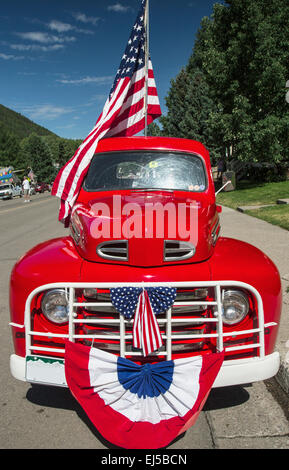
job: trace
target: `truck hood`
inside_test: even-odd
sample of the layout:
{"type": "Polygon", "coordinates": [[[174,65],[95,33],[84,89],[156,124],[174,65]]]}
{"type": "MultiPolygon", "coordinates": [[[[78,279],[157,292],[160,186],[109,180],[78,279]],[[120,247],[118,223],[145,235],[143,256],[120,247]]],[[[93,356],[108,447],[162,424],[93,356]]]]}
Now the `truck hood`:
{"type": "Polygon", "coordinates": [[[78,202],[74,206],[70,224],[70,230],[80,256],[89,261],[113,263],[147,267],[184,263],[196,263],[208,259],[212,254],[214,247],[212,234],[219,220],[216,210],[215,203],[210,202],[204,193],[195,193],[190,197],[179,192],[155,191],[132,191],[127,194],[116,194],[108,193],[100,199],[95,192],[88,202],[78,202]]]}

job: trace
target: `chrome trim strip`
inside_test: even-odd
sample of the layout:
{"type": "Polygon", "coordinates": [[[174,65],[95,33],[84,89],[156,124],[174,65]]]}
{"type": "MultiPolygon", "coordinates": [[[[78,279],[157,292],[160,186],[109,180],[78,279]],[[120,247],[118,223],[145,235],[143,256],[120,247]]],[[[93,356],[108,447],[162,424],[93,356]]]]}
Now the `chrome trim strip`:
{"type": "Polygon", "coordinates": [[[102,258],[111,260],[122,261],[128,261],[128,240],[114,240],[112,241],[107,241],[102,243],[98,245],[96,249],[96,253],[102,258]],[[120,256],[112,255],[107,253],[108,251],[117,253],[123,253],[126,255],[124,256],[120,256]],[[119,244],[117,243],[122,244],[126,246],[118,248],[116,247],[111,247],[110,249],[109,245],[114,245],[119,244]]]}
{"type": "Polygon", "coordinates": [[[165,240],[163,245],[164,247],[163,260],[167,262],[170,261],[176,261],[188,259],[194,256],[196,249],[194,245],[188,242],[186,242],[178,240],[165,240]],[[178,251],[181,252],[187,252],[187,253],[183,255],[171,256],[167,256],[168,253],[176,253],[176,255],[178,251]],[[170,245],[179,243],[179,247],[174,248],[168,247],[169,243],[170,245]]]}

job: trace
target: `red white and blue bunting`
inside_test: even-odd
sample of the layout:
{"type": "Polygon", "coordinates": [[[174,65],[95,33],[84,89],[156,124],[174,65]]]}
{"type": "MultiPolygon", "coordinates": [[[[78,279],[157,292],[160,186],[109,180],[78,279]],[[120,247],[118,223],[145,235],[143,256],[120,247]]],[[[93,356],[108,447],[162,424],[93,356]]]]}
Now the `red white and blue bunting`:
{"type": "Polygon", "coordinates": [[[151,449],[164,447],[194,424],[204,404],[222,364],[224,356],[224,352],[160,362],[153,364],[138,365],[131,361],[95,348],[73,343],[68,341],[66,345],[65,362],[66,381],[72,393],[85,411],[92,422],[105,439],[120,447],[131,449],[151,449]]]}

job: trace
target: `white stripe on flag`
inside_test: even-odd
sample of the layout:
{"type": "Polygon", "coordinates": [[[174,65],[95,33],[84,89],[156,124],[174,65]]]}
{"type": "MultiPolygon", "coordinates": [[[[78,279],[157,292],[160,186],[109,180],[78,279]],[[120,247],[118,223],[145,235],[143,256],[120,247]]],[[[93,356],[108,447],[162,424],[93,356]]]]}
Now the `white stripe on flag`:
{"type": "Polygon", "coordinates": [[[142,109],[136,113],[128,118],[129,119],[120,122],[113,130],[113,134],[110,133],[109,135],[112,136],[115,134],[120,132],[126,129],[128,129],[132,126],[138,122],[144,117],[145,113],[144,114],[144,109],[142,109]]]}
{"type": "MultiPolygon", "coordinates": [[[[152,351],[152,347],[150,337],[151,330],[150,325],[148,311],[147,306],[145,300],[145,296],[144,299],[144,304],[145,302],[143,316],[142,321],[143,319],[142,326],[142,330],[143,350],[145,356],[146,356],[152,351]]],[[[144,291],[142,295],[144,296],[144,291]]]]}
{"type": "Polygon", "coordinates": [[[141,339],[140,319],[140,312],[142,304],[142,296],[140,295],[139,297],[137,306],[134,318],[133,329],[133,346],[137,348],[141,348],[140,337],[141,339]]]}

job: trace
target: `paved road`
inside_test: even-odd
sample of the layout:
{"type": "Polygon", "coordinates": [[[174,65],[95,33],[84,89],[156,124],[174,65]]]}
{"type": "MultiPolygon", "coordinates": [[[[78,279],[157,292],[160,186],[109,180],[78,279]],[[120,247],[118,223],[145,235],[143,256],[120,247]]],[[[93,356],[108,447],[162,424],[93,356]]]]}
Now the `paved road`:
{"type": "MultiPolygon", "coordinates": [[[[9,358],[13,349],[9,325],[8,286],[10,272],[16,260],[27,250],[39,242],[67,233],[62,225],[57,222],[58,201],[47,194],[32,197],[31,204],[23,204],[23,200],[0,201],[1,228],[0,233],[0,292],[2,301],[0,307],[1,328],[0,332],[1,348],[0,365],[1,383],[0,388],[1,403],[0,449],[108,449],[109,445],[100,437],[91,425],[85,414],[72,397],[68,389],[32,387],[28,384],[17,381],[11,377],[9,369],[9,358]]],[[[213,390],[195,426],[170,446],[169,449],[253,448],[289,448],[288,409],[288,399],[273,379],[250,386],[241,386],[213,390]]],[[[230,229],[230,222],[224,213],[223,218],[223,233],[230,229]]]]}

